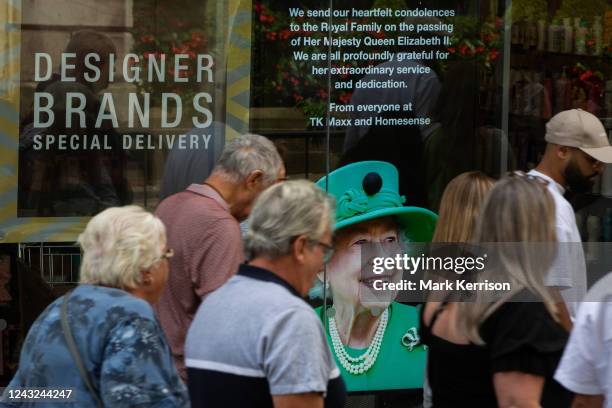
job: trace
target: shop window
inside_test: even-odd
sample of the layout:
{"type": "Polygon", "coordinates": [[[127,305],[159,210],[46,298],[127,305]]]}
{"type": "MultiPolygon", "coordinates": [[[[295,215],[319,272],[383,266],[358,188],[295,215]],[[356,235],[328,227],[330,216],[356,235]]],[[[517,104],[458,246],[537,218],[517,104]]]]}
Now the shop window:
{"type": "MultiPolygon", "coordinates": [[[[22,244],[22,260],[31,267],[46,262],[64,246],[71,249],[66,257],[37,272],[53,287],[77,283],[78,255],[72,244],[91,216],[110,206],[136,204],[153,211],[161,199],[207,177],[227,140],[248,132],[263,134],[277,142],[290,177],[318,180],[341,166],[367,160],[386,161],[398,170],[399,194],[405,197],[404,204],[437,212],[443,190],[451,179],[465,171],[480,170],[495,178],[509,170],[534,168],[544,149],[545,122],[561,109],[582,108],[601,118],[608,132],[612,132],[612,8],[606,0],[451,1],[363,0],[224,0],[145,0],[81,1],[0,0],[7,30],[0,34],[0,203],[0,241],[22,244]]],[[[612,167],[608,166],[590,193],[572,197],[583,240],[612,242],[612,167]]],[[[413,381],[365,381],[357,372],[349,381],[353,404],[375,407],[419,401],[420,387],[413,381]]],[[[311,301],[324,311],[333,305],[333,299],[311,301]]],[[[591,264],[598,260],[596,250],[586,257],[591,264]]],[[[327,315],[322,315],[330,337],[327,315]]],[[[7,339],[0,329],[0,342],[7,339]]]]}

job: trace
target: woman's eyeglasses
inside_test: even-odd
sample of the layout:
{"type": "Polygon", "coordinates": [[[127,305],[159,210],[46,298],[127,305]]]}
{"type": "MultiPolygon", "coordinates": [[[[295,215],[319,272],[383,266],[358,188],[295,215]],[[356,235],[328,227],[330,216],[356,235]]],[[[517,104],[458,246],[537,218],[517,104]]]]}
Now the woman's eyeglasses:
{"type": "Polygon", "coordinates": [[[167,249],[165,253],[161,255],[161,259],[169,259],[173,257],[174,256],[174,252],[173,249],[167,249]]]}

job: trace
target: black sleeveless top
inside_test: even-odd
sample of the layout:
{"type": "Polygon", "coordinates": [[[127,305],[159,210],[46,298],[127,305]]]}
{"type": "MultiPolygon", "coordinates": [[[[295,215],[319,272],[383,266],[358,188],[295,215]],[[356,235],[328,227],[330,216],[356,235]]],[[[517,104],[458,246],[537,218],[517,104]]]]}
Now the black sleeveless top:
{"type": "Polygon", "coordinates": [[[421,311],[420,334],[423,342],[429,346],[428,363],[428,377],[431,388],[434,408],[489,407],[498,407],[493,384],[493,375],[498,372],[518,371],[544,377],[545,384],[541,403],[543,407],[563,408],[571,406],[572,395],[553,379],[553,376],[568,338],[568,334],[563,327],[554,321],[543,303],[533,302],[526,303],[506,302],[488,317],[480,327],[480,334],[486,344],[482,346],[471,344],[464,345],[453,343],[433,334],[431,328],[448,302],[444,302],[433,314],[430,326],[425,325],[421,311]]]}

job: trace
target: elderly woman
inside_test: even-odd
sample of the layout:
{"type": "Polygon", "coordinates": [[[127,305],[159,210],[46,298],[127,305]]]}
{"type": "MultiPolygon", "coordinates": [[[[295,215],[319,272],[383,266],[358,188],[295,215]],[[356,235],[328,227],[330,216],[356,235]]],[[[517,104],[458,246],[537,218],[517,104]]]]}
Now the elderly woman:
{"type": "MultiPolygon", "coordinates": [[[[81,283],[77,288],[58,299],[45,310],[30,329],[21,352],[19,369],[4,395],[4,401],[21,407],[30,405],[15,399],[20,394],[15,389],[29,387],[46,387],[70,391],[71,400],[78,406],[119,407],[145,406],[168,407],[189,407],[188,394],[175,369],[166,340],[150,305],[158,299],[166,281],[168,273],[168,258],[172,256],[172,251],[166,248],[165,228],[158,218],[136,206],[108,208],[91,219],[79,240],[83,252],[80,274],[81,283]]],[[[44,407],[45,403],[36,402],[31,406],[44,407]]],[[[55,404],[59,400],[46,400],[55,404]]],[[[67,391],[61,395],[69,396],[67,391]]]]}
{"type": "Polygon", "coordinates": [[[325,194],[312,183],[303,180],[280,183],[263,192],[254,204],[244,244],[249,254],[249,263],[240,266],[237,275],[206,297],[198,310],[187,336],[185,349],[191,400],[194,406],[226,407],[230,408],[269,407],[280,408],[343,407],[345,388],[327,344],[322,325],[313,310],[302,298],[309,291],[331,248],[333,205],[325,194]]]}
{"type": "Polygon", "coordinates": [[[401,241],[423,242],[430,241],[435,227],[436,215],[423,208],[403,206],[404,200],[398,193],[398,173],[394,166],[386,162],[371,161],[351,164],[336,170],[317,182],[320,187],[327,190],[337,198],[337,204],[334,247],[335,253],[328,265],[324,279],[329,285],[334,305],[325,312],[319,308],[319,314],[327,325],[329,342],[349,391],[364,391],[388,389],[414,389],[423,387],[423,373],[425,368],[426,350],[418,343],[418,312],[416,308],[395,302],[396,292],[385,291],[383,298],[375,289],[375,281],[398,281],[401,277],[401,271],[397,270],[378,275],[362,273],[362,265],[369,249],[388,251],[399,253],[401,241]]]}

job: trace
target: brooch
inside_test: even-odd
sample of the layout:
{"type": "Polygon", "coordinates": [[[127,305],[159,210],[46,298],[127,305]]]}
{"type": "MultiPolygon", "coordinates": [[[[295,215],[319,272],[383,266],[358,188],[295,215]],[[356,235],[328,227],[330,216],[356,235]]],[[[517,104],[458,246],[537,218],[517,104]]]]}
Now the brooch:
{"type": "Polygon", "coordinates": [[[406,347],[407,347],[409,351],[413,351],[414,347],[419,345],[421,342],[421,340],[417,330],[415,327],[411,327],[402,337],[401,340],[401,344],[406,347]]]}

